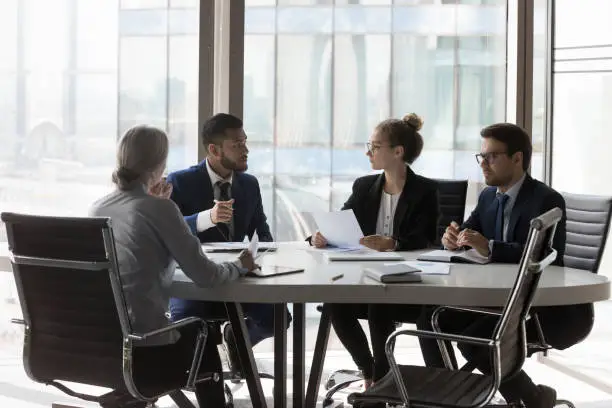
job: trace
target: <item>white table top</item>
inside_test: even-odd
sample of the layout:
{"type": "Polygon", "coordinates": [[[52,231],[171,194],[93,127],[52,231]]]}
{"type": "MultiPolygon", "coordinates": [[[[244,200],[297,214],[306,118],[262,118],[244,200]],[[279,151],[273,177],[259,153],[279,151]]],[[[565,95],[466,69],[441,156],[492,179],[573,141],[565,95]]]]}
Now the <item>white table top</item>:
{"type": "MultiPolygon", "coordinates": [[[[363,276],[362,267],[377,262],[326,262],[321,254],[306,250],[306,245],[299,243],[282,244],[277,252],[265,254],[259,263],[305,268],[305,272],[269,278],[245,278],[233,283],[210,289],[199,288],[181,272],[177,271],[171,291],[172,296],[190,299],[270,303],[307,303],[311,302],[439,304],[463,306],[503,306],[518,271],[518,265],[498,264],[483,265],[451,264],[450,275],[424,275],[422,283],[408,284],[382,284],[363,276]],[[342,273],[344,277],[332,282],[332,277],[342,273]]],[[[610,298],[610,283],[607,277],[576,269],[551,266],[544,271],[534,302],[538,306],[561,305],[596,302],[610,298]]],[[[210,254],[214,260],[235,259],[236,254],[210,254]]],[[[408,260],[414,260],[422,251],[400,253],[408,260]]]]}

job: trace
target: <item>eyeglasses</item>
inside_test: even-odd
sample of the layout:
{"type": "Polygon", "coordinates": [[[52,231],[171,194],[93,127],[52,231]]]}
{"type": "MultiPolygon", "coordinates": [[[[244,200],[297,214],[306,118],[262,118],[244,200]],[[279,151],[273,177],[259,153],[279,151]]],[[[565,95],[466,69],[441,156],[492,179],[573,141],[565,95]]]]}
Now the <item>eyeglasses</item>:
{"type": "Polygon", "coordinates": [[[485,153],[481,153],[475,154],[476,159],[479,165],[484,161],[488,164],[493,164],[496,160],[498,156],[507,154],[507,152],[489,152],[485,153]]]}
{"type": "Polygon", "coordinates": [[[368,152],[371,154],[373,154],[378,150],[383,147],[389,147],[391,148],[397,146],[395,145],[386,145],[388,146],[380,145],[373,145],[372,142],[367,142],[365,145],[366,152],[368,152]]]}

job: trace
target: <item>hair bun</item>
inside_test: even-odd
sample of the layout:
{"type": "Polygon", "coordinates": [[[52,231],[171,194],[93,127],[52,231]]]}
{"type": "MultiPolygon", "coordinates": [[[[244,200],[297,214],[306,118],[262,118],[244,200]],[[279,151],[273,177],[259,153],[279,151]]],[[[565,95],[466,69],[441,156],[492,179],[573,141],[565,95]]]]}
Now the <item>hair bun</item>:
{"type": "Polygon", "coordinates": [[[420,116],[415,113],[410,113],[405,115],[402,119],[402,121],[414,128],[417,132],[418,131],[422,128],[423,124],[423,120],[420,116]]]}

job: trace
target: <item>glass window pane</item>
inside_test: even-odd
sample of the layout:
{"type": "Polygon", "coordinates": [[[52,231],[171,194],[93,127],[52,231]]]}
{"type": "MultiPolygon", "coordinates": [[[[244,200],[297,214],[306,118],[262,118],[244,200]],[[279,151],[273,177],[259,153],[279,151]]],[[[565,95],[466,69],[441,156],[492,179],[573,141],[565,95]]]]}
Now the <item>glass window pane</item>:
{"type": "Polygon", "coordinates": [[[334,0],[278,0],[278,5],[280,6],[284,6],[288,5],[293,6],[299,5],[300,6],[312,6],[325,5],[329,5],[333,4],[334,0]]]}
{"type": "Polygon", "coordinates": [[[336,7],[334,17],[334,33],[361,33],[365,34],[384,33],[390,33],[391,29],[391,7],[336,7]]]}
{"type": "Polygon", "coordinates": [[[612,26],[610,23],[610,17],[612,14],[612,2],[605,0],[583,0],[579,1],[569,0],[557,0],[555,3],[555,47],[559,48],[566,47],[603,45],[610,45],[612,41],[612,26]],[[568,27],[574,27],[572,30],[568,27]]]}
{"type": "Polygon", "coordinates": [[[25,45],[24,43],[25,65],[27,70],[52,71],[61,72],[68,64],[68,42],[66,41],[69,17],[66,0],[51,1],[31,0],[23,0],[25,45]],[[51,14],[55,18],[48,18],[51,14]]]}
{"type": "Polygon", "coordinates": [[[16,70],[17,58],[17,45],[18,25],[19,21],[17,12],[18,6],[17,2],[21,0],[10,0],[3,2],[0,14],[0,37],[2,41],[0,44],[0,73],[4,71],[12,71],[16,70]]]}
{"type": "Polygon", "coordinates": [[[119,21],[116,1],[100,0],[79,0],[77,10],[78,15],[76,20],[77,30],[76,41],[77,39],[77,64],[79,69],[88,70],[116,70],[118,49],[117,45],[118,27],[119,21]],[[106,24],[99,24],[102,20],[106,24]]]}
{"type": "Polygon", "coordinates": [[[277,9],[278,27],[278,31],[282,33],[331,33],[333,25],[333,9],[330,7],[285,7],[277,9]]]}
{"type": "Polygon", "coordinates": [[[119,88],[120,96],[119,104],[120,108],[120,134],[124,133],[128,128],[138,124],[145,123],[165,129],[166,125],[167,76],[166,71],[167,52],[165,37],[126,37],[121,40],[119,88]]]}
{"type": "MultiPolygon", "coordinates": [[[[187,164],[194,163],[197,159],[198,123],[198,62],[199,58],[198,49],[198,36],[176,36],[170,39],[169,46],[168,101],[168,110],[167,114],[168,124],[168,134],[172,148],[168,160],[168,169],[175,170],[183,167],[187,164]]],[[[193,14],[197,15],[197,10],[188,10],[193,14]]]]}
{"type": "Polygon", "coordinates": [[[333,153],[333,174],[357,177],[370,171],[369,161],[364,153],[364,144],[377,124],[389,116],[390,35],[336,35],[335,40],[334,112],[333,153]]]}
{"type": "MultiPolygon", "coordinates": [[[[307,146],[311,145],[328,146],[331,140],[331,46],[331,37],[323,35],[278,35],[277,74],[276,80],[277,88],[277,143],[281,146],[307,146]]],[[[322,167],[318,166],[307,171],[320,171],[317,169],[329,167],[321,163],[322,167]]]]}
{"type": "MultiPolygon", "coordinates": [[[[272,144],[274,140],[275,76],[275,46],[274,35],[246,35],[245,39],[244,88],[244,121],[250,149],[255,143],[262,144],[272,144]]],[[[251,166],[253,170],[252,160],[250,158],[251,166]]]]}
{"type": "Polygon", "coordinates": [[[166,8],[167,0],[121,0],[120,4],[122,9],[138,9],[159,8],[166,8]]]}

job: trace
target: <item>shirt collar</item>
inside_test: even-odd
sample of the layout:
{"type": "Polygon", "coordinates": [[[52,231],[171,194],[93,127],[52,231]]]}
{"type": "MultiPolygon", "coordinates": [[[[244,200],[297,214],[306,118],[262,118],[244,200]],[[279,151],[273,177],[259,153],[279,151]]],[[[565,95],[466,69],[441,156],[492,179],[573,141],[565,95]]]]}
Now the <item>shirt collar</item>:
{"type": "Polygon", "coordinates": [[[228,182],[231,186],[233,179],[233,171],[232,174],[231,172],[229,177],[224,179],[213,170],[208,161],[207,159],[206,162],[206,168],[212,185],[214,186],[219,182],[228,182]]]}
{"type": "MultiPolygon", "coordinates": [[[[515,201],[524,182],[526,177],[526,172],[520,179],[505,192],[506,195],[509,196],[508,201],[510,201],[506,204],[510,204],[515,201]]],[[[498,187],[497,192],[497,193],[501,193],[501,192],[498,187]]]]}

